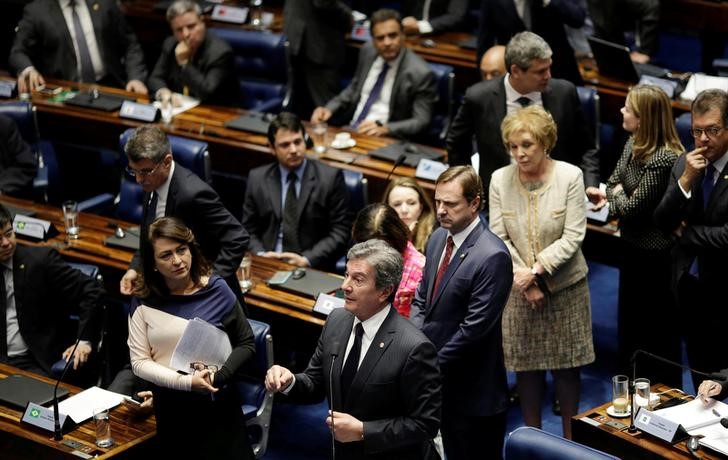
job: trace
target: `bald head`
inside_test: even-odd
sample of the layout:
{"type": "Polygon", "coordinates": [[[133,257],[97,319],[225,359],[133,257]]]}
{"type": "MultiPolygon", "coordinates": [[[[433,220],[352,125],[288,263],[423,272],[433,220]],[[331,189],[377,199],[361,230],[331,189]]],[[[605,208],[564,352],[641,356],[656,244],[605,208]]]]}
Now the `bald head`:
{"type": "Polygon", "coordinates": [[[480,69],[483,80],[490,80],[505,75],[506,72],[504,54],[505,56],[505,46],[499,45],[495,45],[487,50],[480,62],[480,69]]]}

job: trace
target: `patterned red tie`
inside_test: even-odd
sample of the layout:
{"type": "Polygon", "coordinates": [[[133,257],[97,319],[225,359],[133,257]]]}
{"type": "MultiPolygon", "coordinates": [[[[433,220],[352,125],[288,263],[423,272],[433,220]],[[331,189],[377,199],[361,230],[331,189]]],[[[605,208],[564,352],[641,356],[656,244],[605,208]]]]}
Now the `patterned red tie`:
{"type": "Polygon", "coordinates": [[[452,236],[448,236],[446,244],[445,253],[437,273],[436,275],[434,287],[432,294],[433,298],[438,292],[438,289],[441,281],[449,265],[449,264],[454,246],[454,242],[452,236]]]}

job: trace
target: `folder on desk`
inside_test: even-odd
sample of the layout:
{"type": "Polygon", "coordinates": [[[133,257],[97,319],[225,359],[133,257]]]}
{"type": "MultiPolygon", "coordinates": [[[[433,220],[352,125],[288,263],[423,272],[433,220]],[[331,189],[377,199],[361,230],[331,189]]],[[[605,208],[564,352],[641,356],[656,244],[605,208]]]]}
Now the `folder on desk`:
{"type": "Polygon", "coordinates": [[[102,94],[94,95],[93,93],[79,92],[74,96],[64,101],[65,104],[110,112],[119,110],[125,100],[130,100],[135,101],[135,99],[118,95],[102,94]]]}
{"type": "MultiPolygon", "coordinates": [[[[5,378],[0,380],[0,402],[6,405],[24,410],[29,401],[42,406],[49,404],[53,399],[53,395],[54,385],[28,376],[17,374],[12,374],[5,378]]],[[[59,386],[57,394],[59,399],[66,396],[70,391],[59,386]]]]}
{"type": "Polygon", "coordinates": [[[319,293],[331,294],[341,287],[343,281],[342,278],[328,273],[307,268],[305,276],[299,279],[295,279],[290,276],[287,281],[281,284],[270,285],[271,288],[279,289],[306,297],[316,299],[319,293]]]}
{"type": "Polygon", "coordinates": [[[416,168],[421,158],[437,161],[441,161],[444,157],[444,152],[440,152],[421,146],[409,143],[399,143],[385,146],[375,150],[370,151],[369,155],[376,158],[387,160],[395,162],[403,153],[406,157],[404,164],[416,168]]]}
{"type": "Polygon", "coordinates": [[[273,118],[271,114],[252,112],[229,121],[225,123],[225,127],[244,131],[267,135],[270,122],[273,118]]]}
{"type": "Polygon", "coordinates": [[[139,227],[133,227],[126,230],[124,238],[120,238],[115,235],[108,236],[104,240],[104,244],[111,247],[115,247],[124,249],[137,250],[140,248],[139,227]]]}

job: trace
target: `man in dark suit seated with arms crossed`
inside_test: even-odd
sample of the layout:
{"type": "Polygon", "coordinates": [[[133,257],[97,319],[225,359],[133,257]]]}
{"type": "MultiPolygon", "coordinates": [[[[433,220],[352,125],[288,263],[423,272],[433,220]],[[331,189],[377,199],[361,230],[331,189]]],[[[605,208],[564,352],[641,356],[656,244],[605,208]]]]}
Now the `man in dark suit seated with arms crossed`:
{"type": "MultiPolygon", "coordinates": [[[[227,106],[237,106],[240,102],[240,89],[235,76],[233,51],[227,43],[208,32],[198,3],[191,0],[176,0],[167,10],[166,16],[173,33],[173,37],[169,37],[164,41],[160,55],[149,79],[149,89],[156,99],[162,101],[170,101],[173,91],[199,99],[204,103],[227,106]]],[[[173,105],[179,105],[178,101],[172,100],[173,105]]]]}
{"type": "Polygon", "coordinates": [[[440,424],[441,384],[435,349],[430,341],[406,319],[390,306],[401,277],[403,261],[399,253],[381,240],[370,240],[353,246],[348,255],[347,271],[342,287],[345,294],[345,308],[334,309],[325,324],[316,349],[305,371],[294,376],[288,369],[275,365],[269,369],[265,379],[267,390],[285,393],[293,400],[308,403],[317,403],[327,397],[333,410],[326,419],[336,441],[336,457],[351,460],[377,459],[406,460],[438,460],[432,441],[440,424]]]}
{"type": "Polygon", "coordinates": [[[114,0],[35,0],[26,4],[8,60],[10,69],[18,75],[18,85],[19,93],[34,91],[45,84],[44,77],[103,84],[147,95],[146,81],[147,73],[142,50],[133,31],[128,25],[114,0]]]}
{"type": "Polygon", "coordinates": [[[253,252],[263,256],[277,258],[300,267],[312,267],[330,271],[334,269],[336,262],[343,254],[350,239],[351,223],[348,194],[341,170],[332,168],[312,159],[306,159],[305,130],[298,117],[291,113],[283,112],[269,125],[268,136],[270,149],[277,159],[276,163],[251,170],[248,177],[242,221],[251,238],[250,247],[253,252]]]}
{"type": "Polygon", "coordinates": [[[468,88],[460,108],[450,127],[447,138],[448,159],[451,165],[469,165],[472,152],[472,137],[475,136],[480,159],[479,173],[486,191],[489,187],[491,173],[497,169],[509,164],[511,157],[500,138],[500,125],[506,114],[531,104],[541,105],[553,116],[558,129],[558,140],[550,155],[555,159],[565,161],[580,167],[583,172],[587,196],[598,208],[606,204],[606,194],[599,190],[599,158],[593,135],[583,113],[575,86],[566,80],[551,78],[552,49],[540,36],[529,32],[521,32],[513,37],[506,47],[505,56],[507,74],[501,78],[480,82],[468,88]]]}
{"type": "Polygon", "coordinates": [[[0,193],[14,196],[29,197],[32,191],[33,181],[37,173],[37,163],[35,155],[27,143],[23,140],[16,124],[11,118],[0,115],[0,193]]]}
{"type": "Polygon", "coordinates": [[[501,318],[512,284],[512,265],[510,253],[503,242],[482,224],[479,214],[483,201],[483,191],[480,179],[471,166],[456,166],[444,171],[437,180],[435,194],[436,211],[440,227],[431,235],[426,248],[426,261],[421,282],[412,305],[411,319],[436,346],[443,379],[442,438],[447,460],[501,459],[505,431],[508,397],[502,345],[501,318]]]}
{"type": "Polygon", "coordinates": [[[73,360],[73,369],[77,369],[87,362],[93,350],[93,342],[98,339],[98,318],[103,292],[97,282],[67,264],[54,248],[18,246],[9,211],[0,204],[0,282],[0,361],[22,369],[50,377],[53,364],[60,359],[73,360]],[[78,327],[81,340],[73,357],[71,353],[76,336],[61,329],[69,322],[70,306],[78,306],[80,320],[78,327]]]}
{"type": "Polygon", "coordinates": [[[322,107],[316,107],[310,119],[314,123],[331,119],[338,124],[349,124],[359,133],[372,136],[391,136],[405,138],[413,138],[427,128],[431,121],[434,104],[437,98],[434,76],[427,63],[410,50],[403,46],[404,36],[399,13],[393,10],[383,9],[371,14],[371,25],[372,45],[368,44],[361,48],[354,77],[348,87],[322,107]]]}

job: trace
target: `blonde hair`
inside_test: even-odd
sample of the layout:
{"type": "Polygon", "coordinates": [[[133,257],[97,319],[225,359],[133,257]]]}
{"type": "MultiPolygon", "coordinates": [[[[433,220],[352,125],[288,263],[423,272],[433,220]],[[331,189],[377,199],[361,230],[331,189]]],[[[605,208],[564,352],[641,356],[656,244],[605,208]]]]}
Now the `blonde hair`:
{"type": "Polygon", "coordinates": [[[526,132],[532,135],[537,142],[542,146],[547,154],[552,150],[557,140],[557,127],[551,115],[538,105],[532,105],[525,108],[520,109],[507,115],[501,123],[501,130],[502,140],[508,152],[509,150],[509,138],[516,133],[521,132],[526,132]]]}
{"type": "Polygon", "coordinates": [[[425,247],[431,233],[435,224],[435,215],[434,206],[430,197],[418,183],[412,177],[400,177],[390,181],[386,189],[382,201],[389,206],[389,195],[395,187],[403,187],[415,190],[419,198],[422,209],[421,214],[414,228],[411,233],[411,241],[417,250],[424,253],[425,247]]]}
{"type": "Polygon", "coordinates": [[[670,100],[662,89],[653,85],[637,85],[630,90],[626,99],[626,104],[629,109],[640,121],[636,130],[633,134],[634,143],[632,148],[634,159],[641,164],[645,164],[657,150],[665,148],[679,154],[685,151],[679,139],[676,129],[670,100]]]}

